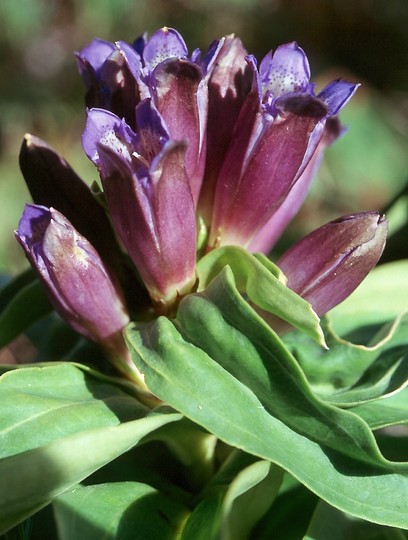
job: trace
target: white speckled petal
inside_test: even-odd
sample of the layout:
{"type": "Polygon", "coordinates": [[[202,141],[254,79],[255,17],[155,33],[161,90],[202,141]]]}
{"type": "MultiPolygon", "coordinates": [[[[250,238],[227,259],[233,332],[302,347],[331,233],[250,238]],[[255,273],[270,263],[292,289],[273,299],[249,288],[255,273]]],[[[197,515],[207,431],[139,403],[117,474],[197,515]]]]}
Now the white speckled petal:
{"type": "Polygon", "coordinates": [[[262,87],[264,93],[272,93],[273,97],[276,98],[290,92],[294,92],[305,91],[308,87],[310,76],[310,70],[307,58],[303,50],[298,46],[296,42],[292,42],[281,46],[277,48],[274,54],[271,52],[265,56],[260,65],[260,74],[262,87]]]}
{"type": "Polygon", "coordinates": [[[171,58],[187,58],[188,52],[185,42],[179,33],[173,29],[164,27],[153,34],[146,45],[143,52],[143,58],[146,66],[151,71],[160,63],[165,60],[171,58]]]}
{"type": "Polygon", "coordinates": [[[95,108],[88,111],[87,122],[82,138],[82,143],[86,154],[90,160],[94,162],[96,166],[100,166],[100,160],[97,145],[100,144],[110,148],[126,161],[131,162],[131,156],[132,138],[136,136],[127,125],[124,125],[123,121],[114,114],[103,109],[99,109],[95,108]]]}

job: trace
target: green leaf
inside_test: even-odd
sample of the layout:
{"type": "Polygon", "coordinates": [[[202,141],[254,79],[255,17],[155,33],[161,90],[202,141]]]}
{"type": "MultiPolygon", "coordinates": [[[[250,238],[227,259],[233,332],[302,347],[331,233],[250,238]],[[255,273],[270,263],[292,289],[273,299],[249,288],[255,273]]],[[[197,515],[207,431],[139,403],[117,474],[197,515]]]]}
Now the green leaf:
{"type": "Polygon", "coordinates": [[[400,347],[391,350],[387,350],[376,359],[366,371],[359,381],[348,390],[329,396],[325,396],[326,400],[337,405],[357,405],[365,403],[390,396],[400,391],[408,385],[408,347],[400,347]]]}
{"type": "Polygon", "coordinates": [[[276,496],[283,477],[283,470],[267,461],[259,461],[256,457],[234,449],[200,495],[201,503],[196,507],[187,521],[182,540],[192,540],[198,538],[226,540],[246,540],[254,526],[268,510],[276,496]]]}
{"type": "Polygon", "coordinates": [[[227,246],[211,251],[197,263],[197,273],[199,281],[198,291],[206,289],[209,284],[226,266],[230,267],[234,275],[238,290],[245,293],[252,302],[261,309],[282,319],[291,325],[304,331],[320,344],[325,345],[323,333],[319,324],[319,319],[309,303],[303,299],[285,285],[285,279],[281,271],[269,260],[263,254],[253,255],[241,248],[233,246],[227,246]]]}
{"type": "Polygon", "coordinates": [[[277,497],[268,513],[264,517],[257,525],[252,532],[252,538],[258,540],[270,540],[276,538],[281,538],[283,530],[285,535],[285,540],[298,540],[302,538],[307,529],[316,506],[319,499],[311,491],[307,489],[290,475],[286,473],[277,497]]]}
{"type": "Polygon", "coordinates": [[[389,395],[401,389],[406,385],[408,376],[407,369],[406,355],[408,351],[408,316],[397,317],[393,323],[387,323],[379,329],[376,325],[365,328],[365,332],[372,335],[367,345],[357,345],[338,338],[328,333],[326,338],[330,349],[325,351],[317,347],[315,343],[306,336],[298,332],[294,332],[284,337],[284,341],[301,366],[313,388],[324,399],[336,404],[351,406],[389,395]]]}
{"type": "Polygon", "coordinates": [[[258,461],[247,467],[238,474],[229,487],[225,495],[222,506],[221,540],[246,540],[255,525],[269,509],[273,502],[277,494],[283,478],[283,470],[267,461],[258,461]]]}
{"type": "Polygon", "coordinates": [[[355,414],[325,404],[314,396],[296,362],[274,334],[253,311],[234,287],[232,272],[227,267],[204,292],[186,297],[180,304],[175,324],[163,317],[139,329],[130,326],[127,331],[127,338],[135,363],[145,375],[148,387],[159,397],[230,445],[275,463],[290,472],[306,486],[334,506],[366,519],[395,526],[408,527],[408,464],[398,465],[386,461],[379,452],[368,426],[355,414]]]}
{"type": "Polygon", "coordinates": [[[269,462],[258,460],[243,468],[232,480],[229,485],[225,485],[217,494],[215,489],[210,490],[211,495],[205,494],[203,499],[196,507],[187,521],[183,531],[182,540],[245,540],[249,538],[250,533],[254,526],[269,509],[277,493],[283,477],[283,471],[269,462]]]}
{"type": "Polygon", "coordinates": [[[146,435],[165,424],[180,419],[180,414],[164,414],[140,419],[113,426],[93,429],[58,439],[44,446],[5,458],[0,461],[0,475],[2,479],[0,486],[0,535],[46,505],[54,498],[71,488],[97,470],[134,446],[146,435]]]}
{"type": "Polygon", "coordinates": [[[242,298],[234,286],[234,279],[230,270],[226,268],[205,292],[185,298],[179,308],[176,324],[184,338],[206,353],[241,382],[253,391],[267,411],[297,431],[325,444],[325,445],[366,461],[378,460],[379,455],[370,431],[366,425],[353,416],[347,415],[345,411],[326,405],[313,394],[303,374],[298,365],[279,339],[242,298]],[[364,430],[367,440],[360,437],[364,430]]]}
{"type": "Polygon", "coordinates": [[[404,390],[394,395],[387,398],[357,406],[352,408],[353,412],[358,415],[369,425],[371,429],[378,429],[390,426],[402,424],[408,424],[408,389],[404,389],[404,390]]]}
{"type": "Polygon", "coordinates": [[[2,458],[0,462],[0,533],[7,530],[50,502],[52,498],[68,489],[139,442],[141,438],[165,424],[180,419],[180,414],[162,414],[146,417],[147,409],[134,398],[117,386],[109,383],[106,377],[99,379],[71,364],[58,364],[23,368],[7,372],[0,379],[0,399],[2,406],[2,413],[0,417],[0,451],[2,458]]]}
{"type": "Polygon", "coordinates": [[[144,417],[148,410],[134,398],[116,386],[100,380],[70,363],[53,364],[36,367],[27,367],[8,372],[0,377],[0,399],[2,410],[0,417],[0,435],[2,443],[0,447],[0,457],[5,457],[44,445],[58,438],[94,428],[117,425],[121,422],[144,417]]]}
{"type": "Polygon", "coordinates": [[[218,539],[221,522],[222,500],[222,495],[219,494],[206,498],[197,505],[194,509],[186,523],[181,536],[181,540],[213,540],[218,539]]]}
{"type": "Polygon", "coordinates": [[[304,540],[342,540],[404,540],[407,538],[406,533],[399,529],[387,527],[367,522],[343,513],[321,501],[317,507],[304,540]]]}
{"type": "Polygon", "coordinates": [[[138,538],[153,540],[176,540],[189,513],[180,503],[166,496],[147,484],[132,482],[101,484],[86,487],[77,486],[56,499],[53,503],[60,540],[116,540],[134,540],[138,538]]]}
{"type": "Polygon", "coordinates": [[[336,332],[340,335],[345,336],[360,327],[376,324],[382,324],[395,318],[408,310],[408,259],[378,266],[369,274],[363,282],[346,300],[330,311],[330,317],[336,332]]]}
{"type": "Polygon", "coordinates": [[[6,345],[34,323],[53,310],[46,296],[44,288],[39,281],[36,280],[24,286],[10,301],[0,315],[0,348],[6,345]]]}

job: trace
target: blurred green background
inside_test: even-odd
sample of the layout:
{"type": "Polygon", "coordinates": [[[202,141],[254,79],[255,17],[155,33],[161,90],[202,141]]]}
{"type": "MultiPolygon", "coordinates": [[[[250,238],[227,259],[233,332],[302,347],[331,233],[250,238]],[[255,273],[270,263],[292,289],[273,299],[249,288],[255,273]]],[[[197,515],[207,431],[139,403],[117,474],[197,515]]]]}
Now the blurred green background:
{"type": "Polygon", "coordinates": [[[94,37],[130,41],[145,31],[151,32],[164,25],[173,27],[182,33],[191,51],[198,46],[204,51],[213,39],[231,33],[239,35],[249,51],[261,59],[271,48],[294,39],[304,48],[310,60],[313,78],[319,88],[330,80],[341,76],[363,85],[340,117],[349,128],[348,133],[330,149],[306,204],[287,232],[284,244],[338,215],[363,210],[387,208],[393,200],[399,199],[389,213],[392,235],[384,259],[407,256],[408,174],[408,0],[194,0],[0,0],[0,274],[17,274],[26,263],[13,235],[25,202],[29,197],[18,168],[18,154],[23,134],[29,131],[46,140],[59,151],[88,182],[96,179],[95,170],[82,153],[80,138],[84,123],[83,88],[72,52],[80,49],[94,37]]]}

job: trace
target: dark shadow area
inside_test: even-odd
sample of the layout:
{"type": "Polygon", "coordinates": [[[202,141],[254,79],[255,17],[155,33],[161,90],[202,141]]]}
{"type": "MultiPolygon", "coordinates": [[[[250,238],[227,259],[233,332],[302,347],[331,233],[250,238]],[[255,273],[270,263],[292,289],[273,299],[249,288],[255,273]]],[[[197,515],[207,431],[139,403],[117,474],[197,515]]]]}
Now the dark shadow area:
{"type": "Polygon", "coordinates": [[[135,481],[149,484],[164,494],[173,497],[184,504],[188,504],[193,494],[187,471],[162,442],[154,441],[145,444],[141,444],[120,456],[91,475],[83,482],[87,485],[109,482],[116,482],[135,481]]]}
{"type": "Polygon", "coordinates": [[[302,485],[297,485],[278,497],[268,512],[260,521],[253,530],[249,540],[269,540],[273,539],[298,540],[302,538],[305,534],[319,498],[302,485]]]}

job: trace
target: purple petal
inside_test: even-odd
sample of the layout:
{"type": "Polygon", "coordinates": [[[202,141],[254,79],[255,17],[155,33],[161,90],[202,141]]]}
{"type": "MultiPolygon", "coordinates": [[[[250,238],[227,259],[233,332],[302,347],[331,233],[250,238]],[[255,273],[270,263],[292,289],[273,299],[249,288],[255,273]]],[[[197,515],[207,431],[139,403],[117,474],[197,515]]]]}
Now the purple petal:
{"type": "Polygon", "coordinates": [[[80,51],[75,54],[78,62],[78,66],[81,74],[86,81],[88,74],[89,68],[93,69],[96,74],[99,71],[103,65],[105,61],[116,48],[115,44],[101,39],[95,39],[87,45],[80,51]]]}
{"type": "Polygon", "coordinates": [[[188,144],[186,156],[186,170],[189,177],[194,199],[197,200],[202,180],[205,156],[205,129],[207,114],[207,88],[203,81],[201,69],[194,64],[186,60],[166,60],[158,65],[154,71],[151,78],[155,96],[155,105],[165,122],[172,140],[187,140],[188,144]]]}
{"type": "Polygon", "coordinates": [[[31,250],[36,251],[41,243],[46,230],[51,220],[51,213],[49,209],[40,205],[26,204],[23,214],[20,220],[17,232],[17,237],[28,254],[31,250]]]}
{"type": "Polygon", "coordinates": [[[116,46],[126,59],[126,62],[135,80],[140,81],[142,67],[142,63],[140,54],[130,45],[124,41],[116,41],[116,46]]]}
{"type": "Polygon", "coordinates": [[[99,146],[100,158],[103,162],[106,176],[102,178],[107,203],[114,226],[146,285],[153,300],[158,306],[162,305],[171,306],[178,296],[190,290],[195,280],[195,260],[196,236],[194,203],[184,165],[185,144],[168,142],[154,160],[148,174],[144,177],[134,175],[116,152],[109,147],[99,146]]]}
{"type": "Polygon", "coordinates": [[[150,99],[146,99],[140,103],[136,109],[136,117],[138,130],[138,134],[140,138],[139,148],[138,149],[140,154],[150,163],[155,156],[159,153],[165,142],[169,141],[169,136],[168,131],[161,116],[152,104],[150,99]]]}
{"type": "Polygon", "coordinates": [[[148,35],[146,31],[144,34],[140,36],[134,41],[132,45],[135,50],[139,55],[142,59],[144,49],[148,40],[148,35]]]}
{"type": "Polygon", "coordinates": [[[190,56],[190,61],[194,63],[201,64],[201,50],[198,48],[195,48],[190,56]]]}
{"type": "Polygon", "coordinates": [[[223,39],[221,48],[214,44],[217,52],[211,61],[212,65],[209,70],[209,105],[207,125],[207,148],[205,178],[200,195],[200,211],[206,221],[210,222],[216,181],[223,161],[232,138],[232,134],[240,112],[246,97],[251,90],[254,73],[246,60],[247,52],[239,39],[232,36],[223,39]]]}
{"type": "Polygon", "coordinates": [[[114,114],[103,109],[94,109],[88,110],[86,127],[82,136],[82,142],[84,150],[89,159],[99,168],[100,164],[98,149],[98,145],[101,144],[109,147],[128,163],[132,163],[132,154],[137,143],[137,138],[135,133],[118,117],[114,114]]]}
{"type": "Polygon", "coordinates": [[[231,35],[218,40],[214,40],[210,45],[205,53],[202,58],[200,64],[202,68],[204,73],[206,73],[213,69],[215,63],[222,48],[224,47],[225,41],[233,38],[233,35],[231,35]]]}
{"type": "Polygon", "coordinates": [[[273,97],[276,98],[287,93],[303,91],[307,89],[310,77],[310,70],[307,58],[303,50],[298,46],[296,42],[292,42],[278,47],[274,53],[271,52],[265,56],[260,65],[260,74],[261,82],[264,93],[272,93],[273,97]]]}
{"type": "Polygon", "coordinates": [[[164,27],[153,34],[148,41],[143,50],[143,59],[146,66],[151,71],[160,63],[171,58],[187,58],[188,50],[184,41],[180,34],[175,30],[170,28],[164,27]]]}
{"type": "Polygon", "coordinates": [[[104,80],[103,69],[107,60],[116,50],[116,46],[112,43],[101,40],[94,40],[80,52],[76,54],[78,68],[87,88],[85,99],[87,107],[100,107],[109,108],[110,104],[112,89],[114,85],[114,75],[108,80],[104,80]]]}
{"type": "Polygon", "coordinates": [[[124,118],[129,125],[135,127],[135,107],[141,98],[140,85],[140,75],[134,65],[132,70],[125,54],[122,49],[117,49],[108,57],[99,72],[99,80],[93,92],[88,93],[86,101],[88,108],[100,107],[111,111],[121,118],[124,118]]]}
{"type": "Polygon", "coordinates": [[[144,80],[142,60],[141,59],[141,55],[134,47],[123,41],[118,41],[116,44],[119,50],[125,59],[128,68],[133,78],[137,83],[136,87],[137,102],[150,97],[150,92],[148,87],[144,80]]]}
{"type": "Polygon", "coordinates": [[[218,238],[220,245],[236,244],[246,247],[255,235],[260,230],[281,204],[307,165],[306,155],[310,160],[312,153],[309,148],[311,135],[326,113],[326,109],[319,100],[307,94],[293,97],[293,103],[287,103],[285,115],[269,123],[264,130],[252,152],[241,177],[234,175],[228,177],[227,159],[224,163],[217,186],[214,216],[214,227],[210,241],[218,238]]]}
{"type": "Polygon", "coordinates": [[[249,251],[256,252],[268,253],[277,241],[288,224],[297,213],[304,201],[307,195],[312,181],[319,166],[325,150],[336,139],[342,134],[342,128],[336,116],[328,119],[325,124],[323,136],[306,167],[282,203],[268,221],[256,235],[248,247],[249,251]]]}
{"type": "Polygon", "coordinates": [[[87,86],[86,102],[87,108],[103,108],[115,113],[121,118],[125,118],[128,124],[133,127],[135,122],[134,115],[134,109],[137,104],[147,92],[147,88],[141,78],[142,62],[140,57],[133,47],[122,41],[115,43],[104,42],[100,40],[96,40],[77,55],[78,66],[87,86]]]}
{"type": "Polygon", "coordinates": [[[355,93],[360,85],[351,83],[340,79],[331,82],[318,94],[318,98],[322,100],[328,107],[328,117],[337,114],[342,109],[355,93]]]}
{"type": "Polygon", "coordinates": [[[287,285],[296,292],[311,303],[316,313],[320,316],[342,301],[356,288],[375,265],[380,257],[384,248],[387,231],[387,222],[384,217],[375,212],[366,212],[341,218],[327,224],[312,232],[296,244],[279,259],[277,263],[288,279],[287,285]]]}

